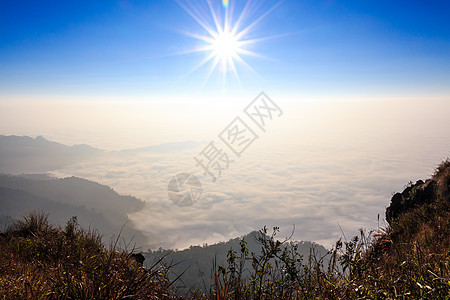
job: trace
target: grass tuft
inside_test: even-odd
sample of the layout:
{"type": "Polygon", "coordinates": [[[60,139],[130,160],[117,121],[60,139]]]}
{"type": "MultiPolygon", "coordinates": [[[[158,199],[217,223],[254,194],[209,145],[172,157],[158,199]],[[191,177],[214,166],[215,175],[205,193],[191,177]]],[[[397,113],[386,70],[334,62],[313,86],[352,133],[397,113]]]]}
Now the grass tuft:
{"type": "Polygon", "coordinates": [[[117,250],[112,247],[107,249],[101,242],[101,236],[96,232],[79,228],[75,218],[71,218],[63,230],[48,222],[47,214],[32,212],[17,221],[5,231],[0,239],[0,299],[123,299],[127,298],[138,299],[160,299],[169,297],[167,271],[159,268],[145,269],[133,259],[130,252],[117,250]]]}

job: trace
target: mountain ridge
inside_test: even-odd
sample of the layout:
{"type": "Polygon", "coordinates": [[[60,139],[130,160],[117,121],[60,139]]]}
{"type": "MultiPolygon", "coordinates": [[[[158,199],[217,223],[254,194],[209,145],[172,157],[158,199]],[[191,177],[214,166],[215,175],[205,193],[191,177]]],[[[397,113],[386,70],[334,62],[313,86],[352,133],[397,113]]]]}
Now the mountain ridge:
{"type": "Polygon", "coordinates": [[[77,177],[55,178],[44,175],[39,175],[29,176],[0,175],[0,211],[16,218],[29,211],[45,211],[50,213],[50,220],[60,225],[64,224],[70,217],[78,215],[80,222],[83,226],[91,225],[109,236],[118,235],[123,225],[129,224],[123,228],[122,236],[128,241],[132,241],[141,246],[147,245],[147,237],[139,231],[133,228],[127,214],[138,211],[144,207],[145,203],[135,197],[120,195],[108,186],[77,177]]]}
{"type": "Polygon", "coordinates": [[[11,136],[0,135],[0,173],[17,175],[25,173],[45,173],[54,170],[61,169],[67,166],[110,155],[135,155],[141,153],[149,153],[172,152],[190,150],[197,147],[202,144],[192,140],[173,142],[169,142],[155,145],[131,149],[113,150],[106,150],[94,147],[87,144],[78,144],[70,146],[57,142],[48,140],[42,136],[35,137],[10,135],[11,136]]]}

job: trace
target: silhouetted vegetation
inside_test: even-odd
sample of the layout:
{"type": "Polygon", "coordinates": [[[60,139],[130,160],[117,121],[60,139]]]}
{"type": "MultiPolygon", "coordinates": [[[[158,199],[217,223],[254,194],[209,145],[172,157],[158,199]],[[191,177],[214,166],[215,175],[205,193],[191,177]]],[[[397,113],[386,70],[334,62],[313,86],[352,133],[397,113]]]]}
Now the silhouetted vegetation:
{"type": "MultiPolygon", "coordinates": [[[[213,265],[226,265],[230,249],[235,252],[239,252],[244,241],[248,256],[252,253],[259,255],[261,248],[260,239],[270,237],[259,231],[254,231],[242,237],[233,239],[226,242],[221,242],[213,245],[191,246],[187,249],[181,250],[166,250],[162,249],[145,253],[146,259],[146,263],[149,265],[163,257],[165,263],[170,263],[172,266],[169,273],[169,278],[172,280],[178,279],[174,285],[180,295],[187,295],[191,292],[200,292],[209,291],[211,287],[215,282],[215,278],[212,275],[213,265]],[[180,274],[183,274],[180,278],[180,274]]],[[[302,241],[298,242],[293,241],[289,244],[295,245],[297,254],[303,257],[308,257],[312,248],[317,256],[325,256],[328,250],[322,246],[311,242],[302,241]]],[[[242,260],[242,270],[251,268],[251,260],[242,260]]],[[[242,276],[242,279],[250,279],[250,273],[246,270],[242,276]]],[[[273,264],[273,258],[269,261],[273,264]]],[[[328,257],[325,257],[326,264],[328,257]]]]}
{"type": "MultiPolygon", "coordinates": [[[[350,240],[339,240],[332,249],[325,254],[317,252],[313,246],[307,255],[299,250],[299,243],[288,238],[279,240],[276,226],[271,232],[266,228],[251,236],[259,249],[250,246],[249,236],[236,241],[224,257],[216,257],[211,263],[210,281],[202,287],[195,287],[176,295],[177,287],[183,286],[182,272],[173,279],[168,278],[173,258],[168,257],[169,251],[162,250],[155,252],[164,255],[145,268],[133,258],[132,251],[119,251],[115,246],[105,247],[97,233],[79,228],[76,218],[72,218],[63,229],[51,225],[44,214],[30,214],[12,224],[0,236],[0,298],[11,299],[156,299],[175,298],[210,299],[449,299],[450,291],[449,261],[450,247],[449,220],[450,182],[450,163],[448,159],[440,165],[431,179],[410,184],[404,191],[393,196],[386,212],[389,223],[386,228],[370,231],[360,230],[360,234],[350,240]]],[[[192,247],[180,252],[185,256],[209,247],[192,247]]]]}

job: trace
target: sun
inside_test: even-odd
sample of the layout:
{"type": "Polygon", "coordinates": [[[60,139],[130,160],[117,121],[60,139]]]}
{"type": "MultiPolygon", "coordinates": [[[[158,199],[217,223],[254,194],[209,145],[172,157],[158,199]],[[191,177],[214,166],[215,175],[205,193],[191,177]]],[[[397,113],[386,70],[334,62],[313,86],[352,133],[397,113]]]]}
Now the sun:
{"type": "Polygon", "coordinates": [[[221,30],[213,34],[211,38],[207,42],[209,45],[203,49],[210,52],[209,58],[210,56],[214,61],[213,65],[219,67],[220,72],[226,72],[231,69],[235,68],[235,60],[240,60],[239,54],[245,51],[241,47],[242,42],[240,41],[238,36],[230,30],[221,30]]]}
{"type": "Polygon", "coordinates": [[[282,1],[257,15],[252,14],[261,4],[260,2],[256,7],[252,7],[253,1],[247,0],[242,8],[239,12],[235,6],[235,1],[221,0],[223,1],[205,0],[207,8],[201,6],[202,1],[194,2],[190,1],[176,0],[179,4],[198,24],[203,29],[199,32],[185,31],[183,33],[200,41],[202,45],[191,51],[187,51],[187,53],[198,52],[202,52],[206,54],[203,60],[185,76],[199,69],[205,65],[210,64],[205,80],[205,84],[215,71],[222,73],[223,83],[225,84],[227,77],[227,73],[232,73],[240,85],[238,67],[242,67],[250,71],[259,77],[259,74],[245,61],[244,56],[252,56],[261,58],[265,57],[249,49],[250,45],[273,38],[274,37],[265,36],[253,39],[249,38],[249,33],[254,31],[258,23],[259,23],[278,7],[282,1]],[[220,7],[213,4],[218,2],[221,3],[220,7]]]}
{"type": "Polygon", "coordinates": [[[231,32],[232,31],[223,31],[216,34],[213,38],[211,42],[211,49],[214,56],[218,59],[222,61],[231,59],[236,58],[236,56],[241,50],[239,45],[239,41],[236,35],[231,32]]]}

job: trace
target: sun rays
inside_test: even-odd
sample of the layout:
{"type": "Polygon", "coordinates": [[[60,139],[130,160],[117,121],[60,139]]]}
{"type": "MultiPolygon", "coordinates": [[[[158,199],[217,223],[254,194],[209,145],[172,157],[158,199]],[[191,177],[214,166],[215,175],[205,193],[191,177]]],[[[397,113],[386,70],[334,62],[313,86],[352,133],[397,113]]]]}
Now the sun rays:
{"type": "Polygon", "coordinates": [[[257,25],[279,6],[280,2],[256,15],[256,11],[261,11],[261,1],[254,3],[250,0],[246,1],[245,5],[239,8],[235,7],[235,1],[222,0],[188,1],[177,0],[177,2],[195,21],[199,26],[199,32],[182,32],[185,34],[198,40],[202,44],[189,52],[205,53],[205,57],[187,74],[190,74],[202,68],[207,68],[204,84],[207,83],[213,74],[220,74],[223,86],[225,86],[229,75],[231,73],[240,85],[239,69],[245,69],[259,77],[258,73],[246,62],[245,58],[251,56],[260,58],[264,56],[249,49],[254,44],[271,38],[267,36],[259,36],[255,39],[255,32],[257,25]]]}

